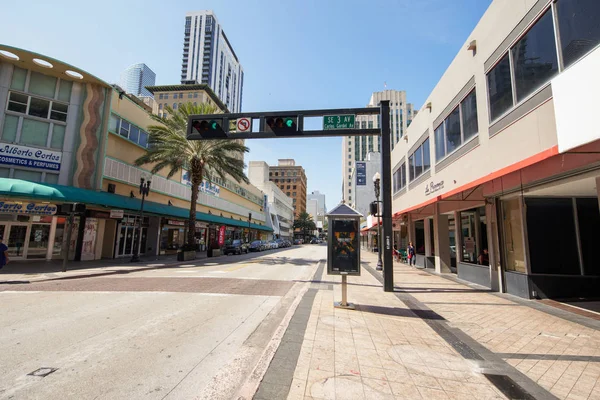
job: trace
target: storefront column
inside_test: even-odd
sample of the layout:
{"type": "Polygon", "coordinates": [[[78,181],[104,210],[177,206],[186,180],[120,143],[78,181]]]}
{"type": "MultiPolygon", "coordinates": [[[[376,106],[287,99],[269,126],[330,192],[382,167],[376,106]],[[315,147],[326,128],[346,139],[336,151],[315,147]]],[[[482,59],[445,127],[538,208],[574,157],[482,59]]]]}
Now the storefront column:
{"type": "Polygon", "coordinates": [[[51,260],[53,252],[55,237],[57,222],[58,217],[57,216],[53,216],[52,218],[49,235],[48,240],[48,247],[46,255],[46,260],[51,260]]]}
{"type": "Polygon", "coordinates": [[[500,252],[499,235],[497,219],[497,209],[495,201],[490,202],[486,201],[486,215],[487,223],[488,251],[490,270],[490,278],[491,288],[493,291],[504,292],[502,282],[502,275],[500,263],[500,252]]]}
{"type": "MultiPolygon", "coordinates": [[[[435,258],[435,269],[436,273],[450,273],[451,271],[450,267],[451,263],[450,259],[449,228],[448,216],[439,213],[439,203],[434,203],[434,234],[435,258]]],[[[426,237],[427,239],[427,232],[426,237]]]]}
{"type": "Polygon", "coordinates": [[[600,208],[600,177],[597,177],[596,180],[596,187],[598,199],[599,205],[599,210],[600,208]]]}
{"type": "Polygon", "coordinates": [[[458,272],[458,264],[461,262],[463,253],[462,229],[462,217],[460,211],[454,211],[455,231],[455,242],[456,256],[456,260],[457,274],[458,272]]]}
{"type": "MultiPolygon", "coordinates": [[[[428,257],[434,256],[433,255],[431,251],[432,246],[431,245],[431,226],[430,219],[425,217],[424,222],[424,230],[425,252],[425,256],[428,257]]],[[[413,243],[416,247],[416,243],[413,242],[413,243]]],[[[427,263],[424,264],[427,265],[427,263]]],[[[435,219],[434,222],[435,224],[435,219]]],[[[435,225],[434,228],[435,230],[435,225]]],[[[434,242],[435,244],[435,239],[434,242]]]]}
{"type": "Polygon", "coordinates": [[[416,236],[415,229],[415,225],[412,219],[412,218],[411,214],[407,214],[407,224],[408,240],[409,244],[411,241],[415,246],[415,240],[416,236]]]}

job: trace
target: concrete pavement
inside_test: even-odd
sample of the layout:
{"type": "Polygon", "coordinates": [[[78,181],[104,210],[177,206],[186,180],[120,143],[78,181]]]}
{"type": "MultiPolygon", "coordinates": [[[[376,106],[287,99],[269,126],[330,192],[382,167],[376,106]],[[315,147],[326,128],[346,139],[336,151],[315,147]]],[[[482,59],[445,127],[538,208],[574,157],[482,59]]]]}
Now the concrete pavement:
{"type": "Polygon", "coordinates": [[[363,272],[361,277],[349,277],[348,299],[357,305],[356,311],[333,309],[333,301],[341,299],[340,278],[320,274],[304,297],[305,308],[299,307],[297,323],[288,326],[290,349],[298,348],[297,353],[287,350],[275,355],[254,399],[454,399],[600,399],[600,326],[597,321],[506,295],[496,294],[477,287],[395,263],[396,292],[383,293],[381,272],[375,271],[376,259],[373,254],[363,253],[363,272]]]}
{"type": "Polygon", "coordinates": [[[3,310],[0,315],[0,398],[129,399],[133,398],[174,399],[186,398],[227,399],[234,397],[247,381],[305,284],[310,279],[324,249],[306,246],[256,254],[206,259],[171,268],[154,269],[107,276],[32,282],[18,285],[0,284],[0,298],[3,310]],[[41,368],[57,368],[45,377],[33,372],[41,368]]]}

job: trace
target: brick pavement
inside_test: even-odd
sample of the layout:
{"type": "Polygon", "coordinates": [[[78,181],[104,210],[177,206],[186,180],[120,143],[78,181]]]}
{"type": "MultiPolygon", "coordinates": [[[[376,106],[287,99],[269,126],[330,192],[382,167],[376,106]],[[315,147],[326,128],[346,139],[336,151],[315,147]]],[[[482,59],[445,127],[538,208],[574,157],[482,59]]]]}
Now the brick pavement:
{"type": "MultiPolygon", "coordinates": [[[[528,306],[521,301],[455,282],[396,263],[395,270],[396,293],[383,293],[379,280],[364,267],[362,277],[349,277],[348,300],[357,304],[356,311],[333,309],[333,301],[341,299],[341,287],[337,283],[331,291],[323,285],[312,285],[317,288],[288,391],[279,391],[274,398],[303,399],[488,399],[523,398],[600,399],[600,331],[528,306]]],[[[374,254],[363,254],[363,259],[374,268],[376,261],[374,254]]],[[[339,277],[322,275],[321,281],[340,281],[339,277]]]]}

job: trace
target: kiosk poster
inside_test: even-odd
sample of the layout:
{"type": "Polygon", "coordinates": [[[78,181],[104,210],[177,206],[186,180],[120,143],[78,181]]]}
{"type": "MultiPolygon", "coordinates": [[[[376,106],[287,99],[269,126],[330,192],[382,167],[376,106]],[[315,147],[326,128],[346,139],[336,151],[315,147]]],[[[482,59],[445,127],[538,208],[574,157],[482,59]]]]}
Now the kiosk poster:
{"type": "Polygon", "coordinates": [[[331,268],[333,273],[339,273],[344,272],[350,274],[360,274],[359,265],[360,263],[358,250],[359,244],[358,231],[358,220],[333,220],[331,229],[333,234],[332,239],[332,264],[331,268]]]}

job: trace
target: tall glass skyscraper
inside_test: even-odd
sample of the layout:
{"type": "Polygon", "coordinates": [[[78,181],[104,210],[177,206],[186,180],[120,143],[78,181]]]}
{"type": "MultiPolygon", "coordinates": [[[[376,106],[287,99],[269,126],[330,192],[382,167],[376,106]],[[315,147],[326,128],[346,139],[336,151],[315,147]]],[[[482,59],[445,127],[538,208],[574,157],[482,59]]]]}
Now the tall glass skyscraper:
{"type": "Polygon", "coordinates": [[[154,86],[156,77],[155,73],[144,63],[133,64],[121,73],[119,86],[120,86],[128,93],[138,96],[143,96],[154,97],[145,87],[148,86],[154,86]]]}
{"type": "Polygon", "coordinates": [[[200,11],[196,12],[187,12],[185,19],[185,24],[181,78],[181,84],[206,84],[215,92],[231,112],[241,112],[244,74],[242,67],[228,39],[212,11],[200,11]]]}

